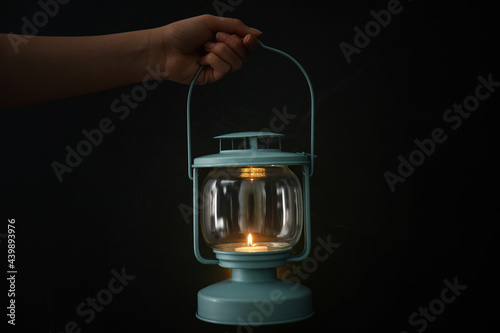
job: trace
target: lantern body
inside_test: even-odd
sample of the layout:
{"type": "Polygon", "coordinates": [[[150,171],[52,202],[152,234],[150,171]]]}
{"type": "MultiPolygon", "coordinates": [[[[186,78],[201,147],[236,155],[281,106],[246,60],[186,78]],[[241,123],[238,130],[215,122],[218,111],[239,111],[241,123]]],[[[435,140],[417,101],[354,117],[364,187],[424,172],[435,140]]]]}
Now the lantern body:
{"type": "Polygon", "coordinates": [[[253,238],[252,246],[269,251],[290,249],[297,243],[300,238],[303,225],[303,207],[302,190],[299,180],[287,166],[279,165],[265,166],[224,167],[214,168],[208,175],[203,186],[203,194],[201,218],[202,229],[205,240],[209,246],[219,251],[235,252],[248,246],[248,234],[253,238]]]}
{"type": "Polygon", "coordinates": [[[242,317],[251,325],[255,324],[255,304],[269,304],[273,302],[273,295],[282,295],[280,302],[273,305],[273,309],[258,325],[288,323],[309,318],[313,313],[310,288],[295,284],[292,289],[289,283],[277,278],[276,268],[292,261],[300,261],[306,259],[310,252],[310,213],[309,190],[310,163],[308,154],[281,152],[281,134],[265,132],[240,132],[215,137],[220,140],[231,140],[231,149],[225,150],[219,141],[219,153],[195,158],[193,165],[193,223],[194,248],[196,259],[205,264],[215,264],[233,270],[231,279],[208,286],[198,292],[198,310],[196,316],[203,321],[220,324],[239,325],[242,317]],[[213,250],[216,259],[207,259],[201,255],[198,242],[198,224],[200,224],[204,240],[213,250]],[[292,248],[304,234],[303,252],[298,255],[291,255],[292,248]],[[198,188],[199,169],[211,169],[202,185],[198,188]],[[266,138],[277,138],[279,149],[270,147],[269,140],[263,147],[258,144],[266,138]],[[248,142],[243,149],[234,149],[233,140],[241,138],[248,142]],[[288,166],[302,169],[303,178],[301,183],[288,166]]]}

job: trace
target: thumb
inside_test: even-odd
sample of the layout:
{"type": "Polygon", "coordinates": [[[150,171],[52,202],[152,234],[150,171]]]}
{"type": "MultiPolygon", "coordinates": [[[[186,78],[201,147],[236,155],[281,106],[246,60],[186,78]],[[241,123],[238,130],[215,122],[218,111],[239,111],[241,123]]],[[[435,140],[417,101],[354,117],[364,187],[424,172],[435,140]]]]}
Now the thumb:
{"type": "Polygon", "coordinates": [[[244,24],[241,20],[232,18],[219,17],[207,14],[202,16],[201,18],[205,24],[214,34],[220,31],[225,32],[229,34],[236,34],[242,38],[249,34],[259,38],[262,33],[261,31],[254,28],[251,28],[244,24]]]}

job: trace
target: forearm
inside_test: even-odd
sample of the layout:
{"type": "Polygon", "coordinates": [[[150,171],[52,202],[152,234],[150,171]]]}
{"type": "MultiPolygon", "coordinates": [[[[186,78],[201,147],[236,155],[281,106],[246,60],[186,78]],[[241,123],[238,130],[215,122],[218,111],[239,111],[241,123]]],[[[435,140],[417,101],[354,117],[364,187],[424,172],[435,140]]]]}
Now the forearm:
{"type": "Polygon", "coordinates": [[[100,91],[123,85],[142,81],[146,74],[146,70],[150,63],[150,46],[154,37],[150,30],[138,31],[100,36],[78,37],[31,37],[26,44],[20,45],[17,53],[14,51],[6,34],[0,34],[0,80],[1,84],[0,97],[0,107],[23,105],[36,103],[100,91]]]}

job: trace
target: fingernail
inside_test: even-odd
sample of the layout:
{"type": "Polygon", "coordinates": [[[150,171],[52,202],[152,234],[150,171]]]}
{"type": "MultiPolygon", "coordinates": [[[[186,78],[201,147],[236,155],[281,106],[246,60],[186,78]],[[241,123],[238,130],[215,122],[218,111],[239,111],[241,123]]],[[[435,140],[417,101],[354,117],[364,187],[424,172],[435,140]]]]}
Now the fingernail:
{"type": "Polygon", "coordinates": [[[222,32],[217,32],[216,37],[217,40],[221,42],[224,42],[230,37],[229,34],[222,32]]]}
{"type": "Polygon", "coordinates": [[[255,49],[258,45],[257,39],[253,35],[249,34],[245,36],[244,41],[245,44],[252,49],[255,49]]]}
{"type": "Polygon", "coordinates": [[[255,33],[259,35],[263,33],[259,30],[254,28],[248,28],[251,30],[255,33]]]}
{"type": "Polygon", "coordinates": [[[215,43],[213,42],[209,42],[205,43],[205,48],[210,49],[212,49],[214,47],[215,43]]]}

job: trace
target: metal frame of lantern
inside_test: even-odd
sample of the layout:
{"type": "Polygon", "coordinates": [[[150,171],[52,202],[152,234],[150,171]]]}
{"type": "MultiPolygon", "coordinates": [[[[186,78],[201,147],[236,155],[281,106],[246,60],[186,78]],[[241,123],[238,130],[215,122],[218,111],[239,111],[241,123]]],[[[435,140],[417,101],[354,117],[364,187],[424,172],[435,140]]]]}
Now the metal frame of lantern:
{"type": "Polygon", "coordinates": [[[311,154],[283,152],[281,149],[259,148],[258,139],[265,137],[276,137],[280,140],[281,134],[269,132],[245,132],[228,134],[215,137],[220,140],[219,153],[196,158],[191,163],[191,140],[190,103],[193,86],[203,67],[200,67],[192,81],[188,92],[187,107],[188,176],[193,182],[193,233],[195,258],[202,264],[217,264],[222,267],[232,269],[232,278],[209,286],[198,292],[198,309],[196,316],[201,320],[217,324],[240,325],[244,324],[253,325],[278,324],[298,321],[311,317],[314,313],[312,306],[312,295],[310,289],[302,285],[293,285],[277,278],[276,268],[290,262],[302,261],[308,257],[311,249],[310,188],[309,180],[313,173],[314,161],[314,96],[311,82],[303,67],[292,57],[282,51],[268,47],[260,42],[263,48],[286,56],[298,66],[304,75],[309,86],[311,97],[311,154]],[[207,259],[201,255],[199,247],[199,208],[198,169],[203,168],[226,167],[247,167],[272,166],[275,165],[294,165],[303,167],[303,225],[304,248],[300,255],[291,255],[291,248],[287,249],[262,252],[229,252],[213,249],[216,259],[207,259]],[[221,141],[225,139],[241,139],[250,141],[249,149],[223,150],[221,141]]]}

